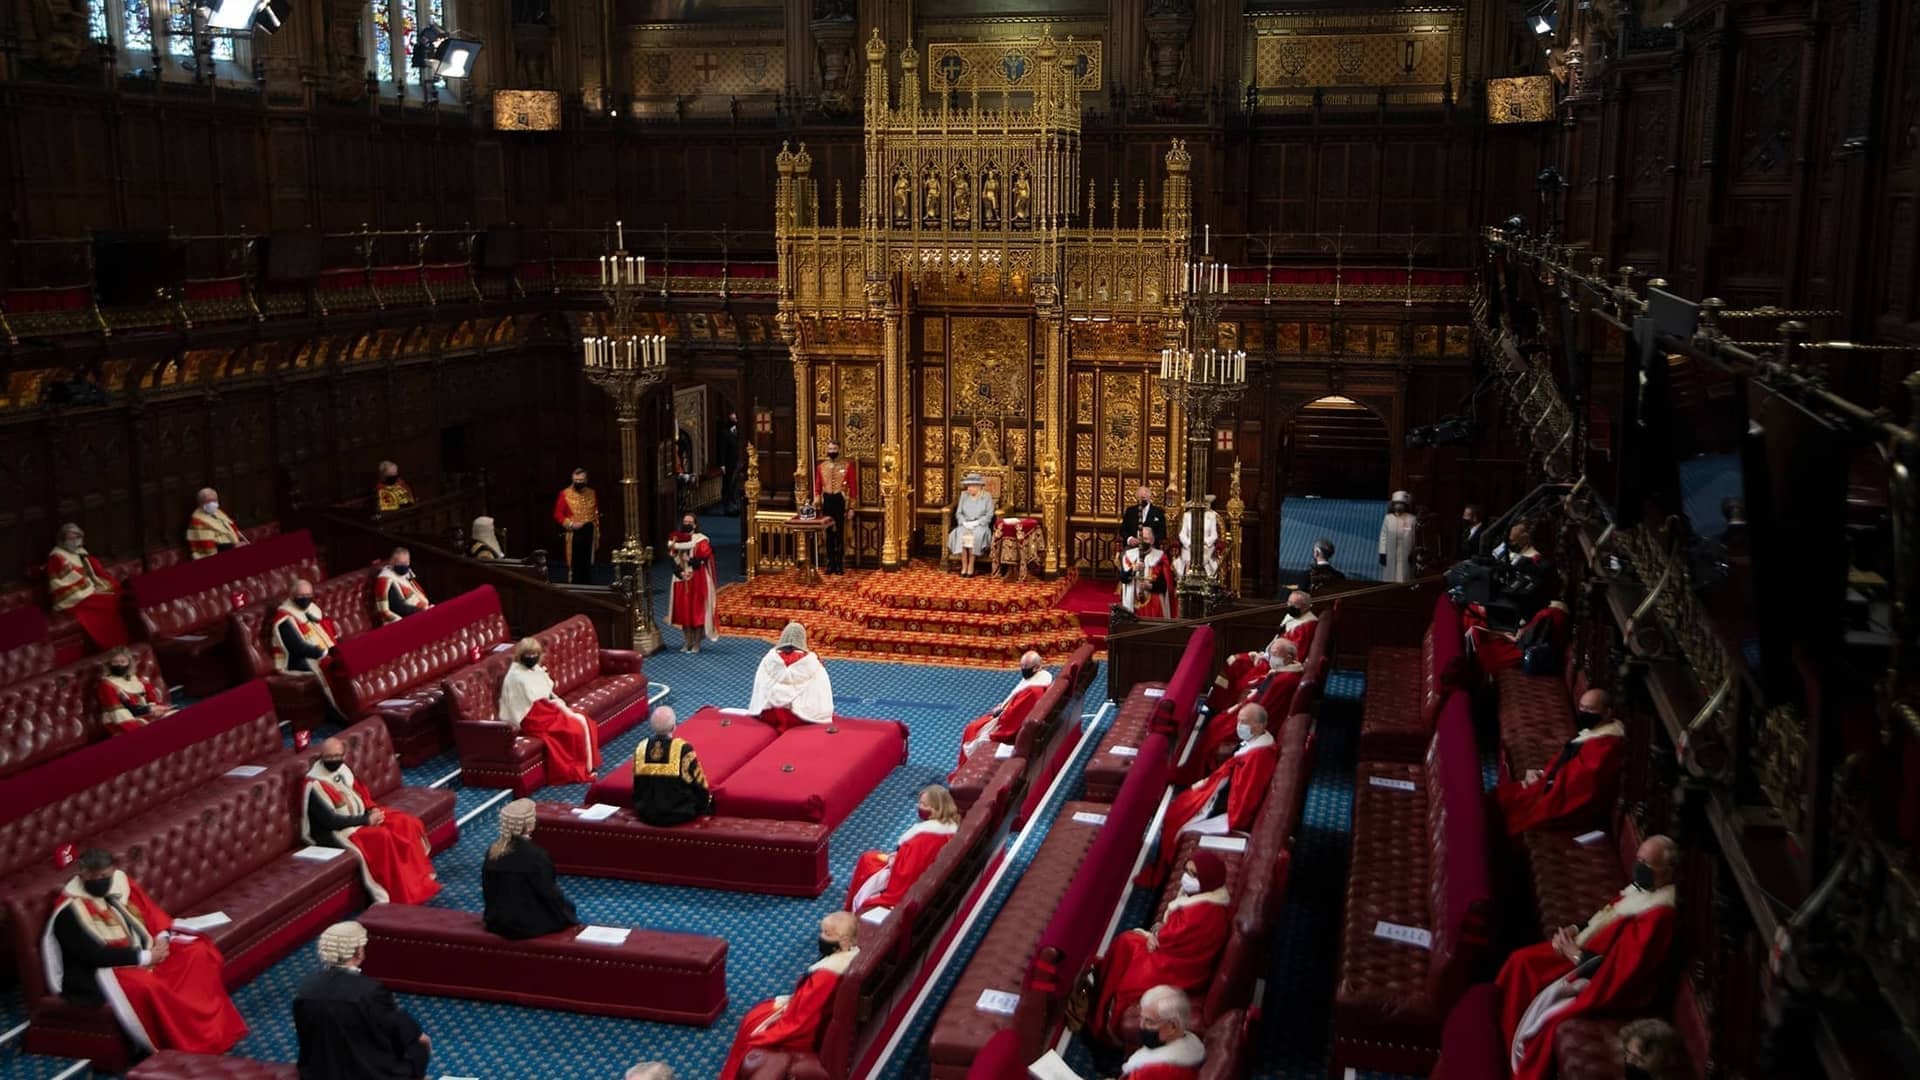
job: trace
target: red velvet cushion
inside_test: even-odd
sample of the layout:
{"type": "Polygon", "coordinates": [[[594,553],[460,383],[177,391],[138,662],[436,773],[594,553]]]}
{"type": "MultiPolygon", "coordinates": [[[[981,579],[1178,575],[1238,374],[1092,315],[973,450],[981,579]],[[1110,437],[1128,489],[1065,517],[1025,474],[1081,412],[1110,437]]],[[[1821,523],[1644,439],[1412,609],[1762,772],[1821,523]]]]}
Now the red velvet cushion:
{"type": "MultiPolygon", "coordinates": [[[[710,786],[718,786],[776,739],[774,728],[749,715],[726,711],[709,704],[678,725],[676,735],[693,745],[710,786]]],[[[612,763],[607,773],[591,787],[583,801],[588,804],[599,803],[626,805],[631,803],[633,787],[631,758],[612,763]]],[[[836,725],[845,721],[836,717],[836,725]]]]}
{"type": "Polygon", "coordinates": [[[235,1057],[189,1053],[167,1049],[144,1060],[127,1074],[127,1080],[298,1080],[298,1067],[291,1064],[261,1062],[235,1057]]]}
{"type": "Polygon", "coordinates": [[[716,815],[822,823],[834,829],[891,770],[906,760],[906,726],[894,720],[836,719],[831,725],[805,724],[792,729],[713,788],[716,815]]]}

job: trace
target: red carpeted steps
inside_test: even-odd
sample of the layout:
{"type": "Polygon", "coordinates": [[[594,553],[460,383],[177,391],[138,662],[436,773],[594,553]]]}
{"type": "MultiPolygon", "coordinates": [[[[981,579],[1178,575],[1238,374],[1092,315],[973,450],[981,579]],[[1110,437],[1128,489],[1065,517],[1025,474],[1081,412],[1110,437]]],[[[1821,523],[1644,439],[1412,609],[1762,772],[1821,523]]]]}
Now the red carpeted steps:
{"type": "Polygon", "coordinates": [[[789,619],[806,623],[813,646],[844,655],[889,659],[918,658],[999,665],[1015,663],[1022,652],[1032,648],[1053,659],[1066,655],[1086,641],[1077,616],[1056,606],[1069,589],[1068,582],[1012,581],[982,576],[969,579],[919,563],[897,572],[854,572],[812,587],[803,586],[789,573],[723,588],[717,601],[717,623],[726,630],[773,638],[789,619]]]}

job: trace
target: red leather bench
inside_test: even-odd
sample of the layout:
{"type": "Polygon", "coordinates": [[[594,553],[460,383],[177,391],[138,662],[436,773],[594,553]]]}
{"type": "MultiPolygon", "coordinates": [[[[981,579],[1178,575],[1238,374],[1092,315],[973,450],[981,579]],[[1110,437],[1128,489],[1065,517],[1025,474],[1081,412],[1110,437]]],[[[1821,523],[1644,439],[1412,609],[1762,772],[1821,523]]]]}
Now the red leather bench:
{"type": "Polygon", "coordinates": [[[1623,814],[1615,814],[1605,836],[1586,846],[1576,842],[1572,831],[1533,830],[1518,837],[1520,853],[1529,880],[1542,941],[1550,938],[1560,927],[1583,924],[1593,913],[1610,901],[1627,882],[1641,838],[1631,818],[1623,814]]]}
{"type": "Polygon", "coordinates": [[[229,614],[258,600],[284,596],[296,579],[321,580],[325,575],[309,534],[303,530],[252,543],[203,559],[150,571],[133,579],[126,587],[134,612],[133,626],[137,635],[151,642],[169,679],[193,697],[208,696],[229,685],[237,659],[229,648],[229,614]]]}
{"type": "Polygon", "coordinates": [[[1098,668],[1091,645],[1085,645],[1072,654],[1022,724],[1005,758],[991,752],[974,753],[955,773],[946,785],[963,811],[969,809],[1004,761],[1014,757],[1029,762],[1029,770],[1022,780],[1023,787],[1045,789],[1065,757],[1057,749],[1061,733],[1076,731],[1084,694],[1098,668]]]}
{"type": "Polygon", "coordinates": [[[1558,675],[1530,675],[1516,667],[1499,672],[1495,678],[1502,778],[1522,776],[1528,769],[1546,769],[1576,732],[1572,705],[1565,684],[1558,675]]]}
{"type": "MultiPolygon", "coordinates": [[[[96,656],[0,688],[0,778],[24,774],[109,738],[101,719],[96,687],[105,664],[96,656]]],[[[163,702],[169,700],[156,657],[148,645],[131,646],[134,673],[154,683],[163,702]]]]}
{"type": "MultiPolygon", "coordinates": [[[[271,640],[278,609],[287,594],[255,598],[255,602],[231,613],[229,634],[239,652],[242,678],[265,678],[273,696],[275,711],[296,730],[307,730],[325,721],[325,699],[317,680],[309,676],[281,674],[275,670],[271,640]]],[[[377,567],[369,567],[314,583],[315,604],[334,623],[338,641],[355,637],[374,628],[369,594],[377,567]]]]}
{"type": "MultiPolygon", "coordinates": [[[[520,796],[547,785],[544,743],[532,737],[516,735],[510,727],[497,719],[499,691],[512,662],[510,651],[502,651],[449,675],[443,683],[462,769],[463,786],[510,788],[520,796]]],[[[648,685],[640,652],[601,648],[591,620],[577,614],[535,635],[543,647],[543,662],[561,699],[596,722],[602,746],[647,717],[648,685]]]]}
{"type": "Polygon", "coordinates": [[[539,803],[537,831],[560,873],[739,891],[808,897],[820,895],[829,886],[828,841],[832,830],[818,823],[710,817],[669,828],[648,827],[623,806],[607,819],[586,822],[575,814],[580,807],[559,803],[539,803]]]}
{"type": "Polygon", "coordinates": [[[1330,1067],[1419,1074],[1429,1071],[1437,1054],[1445,1011],[1488,960],[1487,935],[1492,899],[1489,841],[1477,750],[1466,696],[1453,694],[1443,708],[1424,765],[1363,761],[1357,769],[1353,813],[1353,841],[1333,1017],[1334,1036],[1330,1067]],[[1379,923],[1426,930],[1431,936],[1430,948],[1376,935],[1379,923]]]}
{"type": "MultiPolygon", "coordinates": [[[[300,784],[292,769],[271,769],[249,780],[211,786],[95,837],[93,843],[116,852],[124,869],[175,916],[221,911],[233,920],[206,933],[225,955],[227,985],[243,983],[365,900],[353,859],[344,856],[316,862],[293,855],[302,845],[291,808],[300,784]]],[[[110,1013],[103,1007],[74,1006],[51,992],[45,982],[40,953],[41,937],[58,892],[73,871],[46,866],[28,874],[7,902],[18,973],[31,1016],[23,1047],[28,1053],[88,1059],[102,1072],[124,1072],[130,1050],[110,1013]]]]}
{"type": "Polygon", "coordinates": [[[585,944],[577,939],[578,927],[518,942],[487,932],[478,913],[426,906],[378,904],[358,916],[369,937],[364,971],[391,989],[617,1017],[707,1026],[725,1012],[727,940],[700,935],[633,928],[622,945],[585,944]]]}
{"type": "Polygon", "coordinates": [[[1217,666],[1215,633],[1209,626],[1196,627],[1171,678],[1165,684],[1145,683],[1133,687],[1084,770],[1084,794],[1089,800],[1112,801],[1137,758],[1137,754],[1114,754],[1115,749],[1138,751],[1150,732],[1165,727],[1174,733],[1170,743],[1174,755],[1182,752],[1196,720],[1196,707],[1209,686],[1217,666]]]}
{"type": "MultiPolygon", "coordinates": [[[[50,667],[76,662],[88,652],[90,644],[75,618],[68,612],[52,612],[45,574],[45,562],[30,567],[28,574],[29,584],[0,594],[0,613],[5,613],[5,627],[0,630],[0,650],[31,641],[46,645],[51,651],[50,667]]],[[[103,567],[124,589],[128,581],[146,569],[139,558],[103,561],[103,567]]]]}
{"type": "Polygon", "coordinates": [[[1375,647],[1369,651],[1358,759],[1417,763],[1423,759],[1440,706],[1453,688],[1449,678],[1463,652],[1463,633],[1457,610],[1446,596],[1437,599],[1432,619],[1419,648],[1375,647]]]}
{"type": "Polygon", "coordinates": [[[249,1059],[168,1050],[157,1053],[147,1058],[127,1073],[127,1080],[298,1080],[298,1067],[291,1064],[262,1062],[249,1059]]]}
{"type": "Polygon", "coordinates": [[[54,647],[49,638],[49,628],[46,615],[36,608],[24,605],[11,608],[0,607],[0,688],[56,668],[54,647]]]}
{"type": "MultiPolygon", "coordinates": [[[[1500,1029],[1500,992],[1493,983],[1481,983],[1469,988],[1450,1012],[1445,1027],[1441,1057],[1431,1075],[1431,1080],[1507,1080],[1511,1075],[1509,1051],[1500,1029]]],[[[1623,1080],[1625,1074],[1618,1047],[1619,1033],[1626,1023],[1639,1017],[1594,1015],[1566,1019],[1556,1027],[1554,1043],[1554,1071],[1561,1080],[1623,1080]]],[[[1682,979],[1673,997],[1671,1013],[1663,1017],[1673,1025],[1687,1048],[1691,1077],[1706,1080],[1711,1041],[1703,1012],[1688,980],[1682,979]]]]}
{"type": "Polygon", "coordinates": [[[437,754],[450,743],[444,679],[463,668],[480,661],[487,653],[510,642],[510,633],[494,588],[485,586],[434,605],[428,610],[341,642],[327,672],[337,705],[350,720],[378,715],[387,725],[403,765],[418,765],[437,754]]]}
{"type": "MultiPolygon", "coordinates": [[[[774,728],[741,709],[725,709],[709,705],[680,721],[675,735],[693,745],[710,786],[721,784],[747,762],[775,741],[777,734],[774,728]]],[[[631,805],[633,788],[632,758],[610,762],[608,771],[589,788],[583,800],[585,804],[603,803],[621,806],[631,805]]],[[[836,724],[845,718],[836,717],[836,724]]]]}

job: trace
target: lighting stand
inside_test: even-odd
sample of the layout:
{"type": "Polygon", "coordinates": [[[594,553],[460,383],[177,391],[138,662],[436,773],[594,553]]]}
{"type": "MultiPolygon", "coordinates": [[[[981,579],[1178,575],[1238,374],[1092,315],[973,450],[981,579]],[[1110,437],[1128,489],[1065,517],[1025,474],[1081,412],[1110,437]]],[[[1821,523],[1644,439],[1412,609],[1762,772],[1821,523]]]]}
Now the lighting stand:
{"type": "Polygon", "coordinates": [[[617,222],[615,252],[601,257],[601,287],[608,304],[603,334],[583,336],[583,369],[588,381],[601,388],[612,401],[620,434],[624,541],[612,554],[618,591],[626,598],[630,614],[634,649],[648,655],[662,648],[661,632],[654,619],[650,578],[653,547],[641,541],[639,429],[642,403],[651,389],[665,378],[667,368],[666,337],[640,333],[636,315],[646,275],[645,258],[631,255],[624,248],[624,228],[617,222]]]}
{"type": "MultiPolygon", "coordinates": [[[[1241,397],[1246,387],[1244,350],[1218,349],[1218,320],[1230,289],[1229,267],[1210,256],[1210,229],[1201,256],[1186,265],[1176,298],[1183,308],[1184,344],[1162,350],[1159,384],[1165,398],[1183,411],[1187,437],[1184,515],[1188,523],[1187,567],[1178,584],[1181,617],[1190,618],[1208,614],[1226,593],[1223,583],[1205,571],[1209,554],[1205,528],[1207,476],[1214,419],[1241,397]]],[[[1170,530],[1178,536],[1178,525],[1171,525],[1170,530]]]]}

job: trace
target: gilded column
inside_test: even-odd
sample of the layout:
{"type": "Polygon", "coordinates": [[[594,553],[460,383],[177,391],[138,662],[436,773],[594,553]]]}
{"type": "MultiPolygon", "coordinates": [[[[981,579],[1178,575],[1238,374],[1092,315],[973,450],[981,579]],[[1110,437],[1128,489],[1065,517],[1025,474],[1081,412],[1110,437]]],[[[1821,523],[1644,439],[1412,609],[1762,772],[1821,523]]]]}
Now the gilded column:
{"type": "Polygon", "coordinates": [[[811,442],[813,423],[812,380],[811,361],[795,349],[794,354],[796,450],[793,489],[796,509],[810,502],[812,494],[811,469],[812,463],[811,442]]]}
{"type": "Polygon", "coordinates": [[[1062,464],[1066,459],[1066,425],[1064,418],[1066,323],[1058,311],[1040,323],[1046,328],[1044,444],[1037,483],[1047,540],[1043,571],[1050,576],[1061,572],[1066,529],[1065,494],[1062,464]]]}
{"type": "Polygon", "coordinates": [[[889,291],[884,310],[882,385],[881,502],[883,533],[880,562],[883,569],[897,569],[903,564],[910,549],[908,538],[901,536],[898,506],[901,495],[901,414],[903,391],[902,335],[901,330],[902,310],[889,291]]]}

